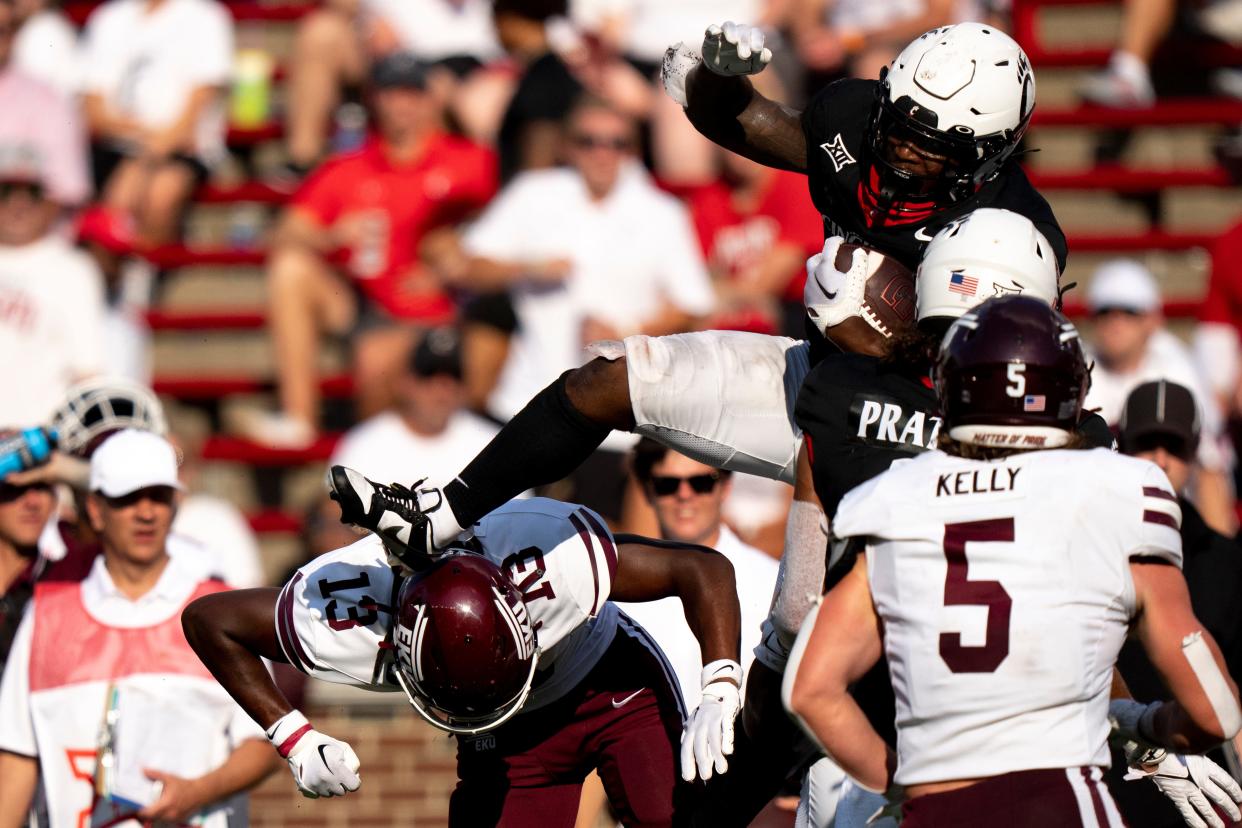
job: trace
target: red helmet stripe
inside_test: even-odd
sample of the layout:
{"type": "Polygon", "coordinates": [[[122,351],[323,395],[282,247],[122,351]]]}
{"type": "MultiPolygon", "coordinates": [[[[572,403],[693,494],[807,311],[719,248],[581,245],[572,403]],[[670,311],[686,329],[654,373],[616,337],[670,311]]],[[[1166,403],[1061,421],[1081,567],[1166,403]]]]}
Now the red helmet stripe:
{"type": "Polygon", "coordinates": [[[600,522],[593,513],[585,509],[580,509],[579,512],[592,527],[603,550],[607,565],[610,583],[617,567],[617,555],[611,534],[600,522]]]}
{"type": "Polygon", "coordinates": [[[573,513],[568,516],[570,521],[576,529],[580,538],[585,545],[590,563],[593,580],[594,592],[590,614],[593,618],[597,614],[599,603],[600,589],[598,567],[594,548],[591,541],[591,534],[577,513],[573,513]]]}

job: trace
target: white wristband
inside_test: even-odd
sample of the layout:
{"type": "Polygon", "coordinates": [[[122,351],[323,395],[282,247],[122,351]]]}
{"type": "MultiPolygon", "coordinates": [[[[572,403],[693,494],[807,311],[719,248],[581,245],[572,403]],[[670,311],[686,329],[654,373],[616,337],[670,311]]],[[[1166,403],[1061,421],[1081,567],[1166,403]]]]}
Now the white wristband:
{"type": "Polygon", "coordinates": [[[722,681],[729,681],[740,689],[742,682],[742,670],[738,662],[730,659],[719,659],[704,666],[701,675],[701,687],[705,688],[710,684],[722,681]]]}
{"type": "Polygon", "coordinates": [[[313,729],[308,720],[301,712],[295,709],[284,716],[267,729],[266,734],[267,738],[278,751],[282,758],[288,758],[302,737],[313,729]]]}

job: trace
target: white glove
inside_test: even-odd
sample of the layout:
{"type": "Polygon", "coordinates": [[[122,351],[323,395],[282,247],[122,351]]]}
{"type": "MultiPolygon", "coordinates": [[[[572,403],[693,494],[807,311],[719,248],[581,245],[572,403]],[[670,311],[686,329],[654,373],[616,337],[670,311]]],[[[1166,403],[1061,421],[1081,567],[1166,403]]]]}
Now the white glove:
{"type": "Polygon", "coordinates": [[[358,789],[361,783],[358,771],[360,762],[350,745],[314,730],[301,712],[294,710],[276,722],[267,732],[268,739],[288,762],[297,787],[308,798],[341,796],[358,789]]]}
{"type": "Polygon", "coordinates": [[[744,24],[726,22],[721,25],[713,24],[706,29],[702,50],[703,62],[713,73],[724,76],[735,76],[760,73],[772,59],[772,51],[764,46],[764,34],[760,28],[744,24]]]}
{"type": "Polygon", "coordinates": [[[808,316],[820,332],[826,335],[826,330],[839,324],[851,316],[861,316],[867,278],[867,252],[861,248],[854,251],[849,270],[844,272],[838,270],[835,264],[839,247],[846,241],[842,236],[832,236],[825,240],[822,252],[812,256],[806,261],[807,278],[804,289],[804,305],[808,316]]]}
{"type": "Polygon", "coordinates": [[[1166,754],[1157,766],[1131,766],[1124,779],[1128,780],[1150,778],[1160,790],[1176,807],[1186,824],[1192,828],[1224,828],[1224,824],[1208,802],[1214,803],[1235,822],[1242,820],[1238,804],[1242,802],[1242,787],[1222,768],[1205,756],[1166,754]]]}
{"type": "Polygon", "coordinates": [[[727,756],[732,754],[734,747],[734,724],[741,705],[740,692],[742,673],[740,665],[734,660],[722,659],[707,664],[702,671],[703,698],[683,731],[681,742],[681,774],[685,781],[693,781],[697,773],[705,781],[711,778],[713,772],[724,773],[728,768],[727,756]]]}

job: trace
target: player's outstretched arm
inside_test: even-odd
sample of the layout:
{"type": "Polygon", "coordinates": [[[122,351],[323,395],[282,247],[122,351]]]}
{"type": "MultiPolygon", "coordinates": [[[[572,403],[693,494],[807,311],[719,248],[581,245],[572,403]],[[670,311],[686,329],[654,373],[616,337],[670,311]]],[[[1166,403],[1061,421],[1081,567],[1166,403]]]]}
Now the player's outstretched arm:
{"type": "Polygon", "coordinates": [[[1148,655],[1174,696],[1174,702],[1150,706],[1134,726],[1140,739],[1183,753],[1203,752],[1236,735],[1242,725],[1242,710],[1239,706],[1238,689],[1230,677],[1217,644],[1194,615],[1185,579],[1178,568],[1164,563],[1131,561],[1130,568],[1139,608],[1136,631],[1148,655]]]}
{"type": "Polygon", "coordinates": [[[853,566],[808,615],[791,654],[782,691],[786,706],[802,727],[846,773],[866,789],[885,793],[891,786],[896,759],[849,692],[849,687],[877,663],[882,654],[881,624],[871,599],[864,555],[858,555],[853,566]]]}
{"type": "Polygon", "coordinates": [[[728,769],[727,757],[734,751],[734,722],[739,711],[742,671],[739,663],[740,611],[733,568],[726,557],[708,548],[695,545],[652,540],[631,535],[617,535],[618,561],[609,598],[620,601],[650,601],[668,597],[681,598],[686,619],[700,646],[703,661],[701,702],[682,732],[681,777],[690,782],[696,775],[705,780],[728,769]]]}
{"type": "Polygon", "coordinates": [[[253,720],[264,728],[269,741],[288,762],[298,788],[309,798],[343,795],[360,787],[359,762],[350,745],[315,731],[304,715],[289,704],[261,660],[287,662],[277,640],[275,617],[279,589],[261,588],[217,593],[197,599],[183,610],[182,623],[188,642],[221,685],[253,720]]]}
{"type": "Polygon", "coordinates": [[[807,150],[799,112],[760,94],[744,75],[760,72],[771,58],[760,29],[743,24],[726,23],[709,27],[705,35],[702,61],[695,65],[693,59],[673,46],[665,56],[663,71],[666,90],[683,105],[690,121],[702,134],[721,146],[765,165],[800,172],[807,170],[807,150]]]}

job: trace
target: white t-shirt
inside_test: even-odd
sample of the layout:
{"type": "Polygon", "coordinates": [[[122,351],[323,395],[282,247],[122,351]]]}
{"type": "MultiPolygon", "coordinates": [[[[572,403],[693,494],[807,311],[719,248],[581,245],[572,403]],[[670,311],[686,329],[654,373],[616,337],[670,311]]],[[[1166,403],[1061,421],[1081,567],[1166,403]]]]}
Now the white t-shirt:
{"type": "MultiPolygon", "coordinates": [[[[614,604],[607,601],[617,560],[615,542],[600,517],[585,507],[542,498],[507,502],[472,528],[486,558],[506,570],[522,592],[540,650],[539,675],[523,710],[532,711],[562,697],[585,677],[611,644],[616,633],[618,615],[614,604]]],[[[392,623],[390,609],[399,578],[388,565],[383,543],[373,534],[357,542],[319,557],[301,568],[281,591],[276,608],[277,637],[289,663],[313,678],[380,691],[399,690],[381,653],[392,623]]]]}
{"type": "MultiPolygon", "coordinates": [[[[702,696],[701,673],[703,667],[701,649],[687,623],[681,598],[672,597],[651,602],[635,603],[619,602],[618,607],[651,634],[675,670],[689,713],[696,708],[702,696]]],[[[749,666],[750,656],[761,637],[761,625],[768,614],[779,568],[777,561],[759,550],[744,543],[726,526],[722,526],[720,536],[714,548],[726,557],[734,567],[737,590],[741,611],[741,656],[744,669],[749,666]]]]}
{"type": "Polygon", "coordinates": [[[397,482],[409,485],[424,477],[433,485],[441,486],[457,475],[463,462],[477,454],[499,430],[495,425],[465,411],[454,414],[442,434],[431,437],[416,434],[407,427],[398,413],[389,411],[377,415],[348,430],[335,450],[328,464],[351,467],[372,479],[388,483],[397,482]]]}
{"type": "Polygon", "coordinates": [[[1189,347],[1168,330],[1160,329],[1150,338],[1147,351],[1137,370],[1124,374],[1111,371],[1088,350],[1088,361],[1095,359],[1090,388],[1084,404],[1087,409],[1100,408],[1099,414],[1113,427],[1119,423],[1127,396],[1140,384],[1164,379],[1182,385],[1191,391],[1199,405],[1202,426],[1198,460],[1204,468],[1215,471],[1228,471],[1233,466],[1233,454],[1224,431],[1223,418],[1215,398],[1208,390],[1196,368],[1189,347]]]}
{"type": "Polygon", "coordinates": [[[1104,449],[1032,451],[992,462],[964,460],[934,450],[898,465],[847,493],[831,523],[838,538],[864,538],[870,590],[884,629],[884,647],[895,692],[898,764],[894,781],[903,785],[994,776],[1025,769],[1109,766],[1107,709],[1114,665],[1137,608],[1129,560],[1149,556],[1181,567],[1180,508],[1167,477],[1153,464],[1104,449]]]}
{"type": "Polygon", "coordinates": [[[571,13],[574,19],[586,28],[594,28],[604,17],[621,17],[625,22],[622,49],[626,55],[657,64],[668,47],[680,41],[697,53],[701,48],[706,28],[712,24],[722,24],[727,21],[752,24],[757,23],[764,4],[756,0],[571,0],[571,13]]]}
{"type": "MultiPolygon", "coordinates": [[[[85,92],[99,94],[112,109],[135,118],[146,127],[159,128],[168,126],[180,117],[194,88],[205,86],[223,87],[232,77],[233,33],[231,17],[222,5],[212,0],[164,0],[154,11],[148,12],[148,0],[113,0],[98,7],[86,24],[82,64],[85,92]]],[[[207,107],[195,129],[195,153],[204,162],[216,161],[224,154],[225,118],[223,100],[207,107]]]]}
{"type": "Polygon", "coordinates": [[[449,57],[470,56],[484,63],[499,56],[501,52],[495,33],[490,0],[364,0],[365,9],[391,26],[402,48],[427,61],[435,61],[449,57]]]}
{"type": "MultiPolygon", "coordinates": [[[[122,716],[116,727],[118,762],[124,762],[127,727],[141,729],[148,716],[181,729],[164,735],[182,746],[173,751],[183,759],[180,772],[193,777],[219,766],[242,740],[265,738],[262,730],[209,675],[183,637],[178,616],[186,603],[205,588],[194,569],[171,558],[153,589],[135,601],[119,593],[100,555],[82,584],[55,585],[73,591],[68,602],[59,602],[53,618],[39,613],[40,592],[36,592],[16,635],[0,688],[0,750],[37,758],[51,825],[72,826],[91,806],[95,758],[103,712],[108,705],[110,687],[115,686],[122,716]],[[141,718],[125,717],[129,695],[145,704],[141,718]]],[[[246,824],[246,799],[243,794],[211,808],[198,824],[211,828],[235,828],[246,824]]],[[[180,768],[163,766],[163,770],[177,772],[180,768]]]]}
{"type": "Polygon", "coordinates": [[[504,261],[524,262],[568,258],[573,264],[572,274],[563,284],[550,287],[516,286],[511,293],[519,326],[498,383],[489,400],[490,412],[503,421],[512,417],[538,392],[561,373],[585,362],[583,323],[589,317],[606,322],[625,334],[634,333],[660,310],[665,301],[692,316],[710,313],[716,300],[686,209],[674,198],[658,190],[636,162],[623,171],[612,193],[599,203],[591,200],[579,173],[568,168],[521,173],[496,198],[467,232],[463,243],[471,254],[504,261]]]}
{"type": "Polygon", "coordinates": [[[43,81],[67,96],[75,96],[80,90],[83,79],[81,74],[78,32],[69,20],[59,10],[47,9],[38,12],[23,22],[14,39],[11,61],[13,66],[26,75],[43,81]]]}
{"type": "Polygon", "coordinates": [[[0,427],[23,427],[46,423],[71,384],[102,370],[104,305],[102,276],[88,255],[72,247],[64,238],[54,234],[22,247],[0,247],[0,355],[0,385],[13,391],[0,397],[0,427]]]}
{"type": "Polygon", "coordinates": [[[239,589],[265,586],[257,538],[244,516],[233,503],[218,497],[204,494],[191,494],[180,503],[172,527],[169,543],[169,554],[194,556],[208,576],[221,579],[231,587],[239,589]]]}

